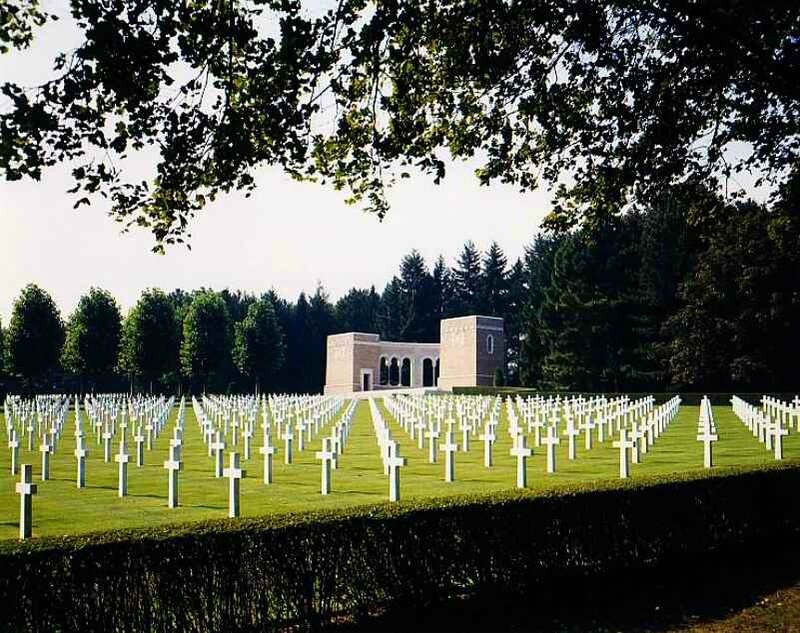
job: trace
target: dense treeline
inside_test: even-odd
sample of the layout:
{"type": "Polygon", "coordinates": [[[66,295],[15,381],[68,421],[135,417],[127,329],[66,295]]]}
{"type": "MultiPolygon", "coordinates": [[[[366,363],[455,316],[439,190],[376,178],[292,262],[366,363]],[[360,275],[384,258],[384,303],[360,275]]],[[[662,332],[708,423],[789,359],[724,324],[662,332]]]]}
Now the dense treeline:
{"type": "Polygon", "coordinates": [[[800,223],[796,211],[799,186],[790,184],[770,206],[747,201],[726,202],[702,190],[677,190],[645,209],[632,209],[617,219],[567,233],[536,235],[521,259],[510,263],[496,242],[484,253],[468,241],[451,268],[440,255],[431,268],[417,251],[407,254],[384,290],[353,288],[333,304],[323,286],[290,302],[271,291],[259,296],[238,291],[146,290],[124,319],[113,296],[95,287],[83,296],[65,324],[51,296],[33,284],[22,290],[6,329],[0,323],[0,354],[5,372],[27,387],[56,388],[66,375],[79,379],[82,390],[107,385],[109,375],[143,389],[318,392],[324,384],[326,336],[345,331],[377,332],[386,340],[438,342],[441,318],[476,313],[504,317],[507,331],[507,383],[556,390],[626,391],[794,389],[800,352],[800,223]]]}

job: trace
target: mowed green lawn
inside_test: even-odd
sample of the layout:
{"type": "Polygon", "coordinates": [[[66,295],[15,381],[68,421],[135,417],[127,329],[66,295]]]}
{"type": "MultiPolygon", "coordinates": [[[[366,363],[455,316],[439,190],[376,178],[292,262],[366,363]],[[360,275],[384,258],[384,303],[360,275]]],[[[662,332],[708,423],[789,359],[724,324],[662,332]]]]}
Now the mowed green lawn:
{"type": "MultiPolygon", "coordinates": [[[[103,447],[88,439],[87,488],[77,489],[71,417],[51,463],[51,481],[40,482],[41,453],[27,451],[27,438],[21,438],[20,462],[33,464],[34,481],[40,486],[33,502],[33,536],[70,534],[227,517],[228,480],[215,478],[213,457],[209,457],[193,412],[188,407],[179,488],[180,508],[167,509],[167,471],[162,467],[169,450],[169,440],[177,409],[152,451],[146,452],[144,467],[136,468],[134,454],[129,469],[129,497],[117,497],[118,464],[103,462],[103,447]]],[[[265,486],[262,479],[261,428],[257,428],[252,458],[242,466],[248,470],[241,489],[242,516],[331,508],[387,501],[389,480],[384,474],[366,400],[357,405],[349,441],[332,478],[333,492],[328,496],[320,495],[321,466],[314,456],[330,426],[287,466],[283,462],[283,441],[272,439],[277,446],[273,485],[265,486]]],[[[480,493],[513,488],[516,480],[516,460],[509,455],[511,444],[504,412],[491,470],[483,467],[483,443],[474,438],[467,453],[456,453],[456,482],[444,482],[444,454],[440,452],[437,464],[429,464],[427,448],[421,450],[382,407],[409,465],[401,470],[401,492],[403,500],[467,493],[480,493]]],[[[546,475],[544,448],[535,449],[528,466],[528,484],[532,490],[548,490],[575,483],[618,478],[619,454],[608,439],[600,444],[595,437],[593,450],[585,452],[581,435],[576,460],[568,461],[566,437],[557,448],[557,473],[546,475]]],[[[699,407],[682,407],[679,414],[641,463],[632,467],[632,478],[703,469],[703,444],[695,440],[699,407]]],[[[775,462],[773,457],[735,417],[729,407],[714,408],[720,439],[714,446],[714,460],[719,467],[757,465],[775,462]]],[[[10,476],[10,451],[4,442],[0,449],[0,539],[18,538],[19,499],[14,485],[18,478],[10,476]]],[[[793,432],[785,440],[785,459],[800,462],[800,433],[793,432]]],[[[115,440],[112,452],[119,450],[115,440]]]]}

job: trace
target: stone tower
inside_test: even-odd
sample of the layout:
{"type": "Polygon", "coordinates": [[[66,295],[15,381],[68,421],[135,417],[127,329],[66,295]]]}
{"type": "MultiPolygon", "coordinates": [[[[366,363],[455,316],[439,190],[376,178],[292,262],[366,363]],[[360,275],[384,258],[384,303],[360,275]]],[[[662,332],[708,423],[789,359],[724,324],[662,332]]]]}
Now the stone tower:
{"type": "Polygon", "coordinates": [[[438,387],[444,390],[450,390],[455,386],[492,386],[496,369],[501,368],[505,374],[505,338],[502,318],[473,315],[442,320],[440,327],[441,365],[438,387]]]}

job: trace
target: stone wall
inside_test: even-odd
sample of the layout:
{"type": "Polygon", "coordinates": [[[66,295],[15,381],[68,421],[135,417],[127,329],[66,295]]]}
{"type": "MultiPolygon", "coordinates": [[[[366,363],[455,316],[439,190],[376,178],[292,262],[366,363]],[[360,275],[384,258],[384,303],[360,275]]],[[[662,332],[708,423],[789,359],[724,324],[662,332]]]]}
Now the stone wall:
{"type": "Polygon", "coordinates": [[[374,366],[374,360],[370,353],[370,347],[359,343],[377,342],[379,338],[378,334],[355,333],[354,332],[328,336],[327,343],[326,374],[325,395],[347,394],[360,389],[360,372],[357,367],[370,367],[374,366]]]}
{"type": "Polygon", "coordinates": [[[495,372],[499,367],[506,374],[506,361],[505,357],[506,345],[502,318],[477,316],[476,347],[477,352],[475,386],[493,386],[495,372]],[[491,335],[493,348],[490,350],[488,339],[491,335]]]}
{"type": "Polygon", "coordinates": [[[505,371],[505,339],[502,318],[472,315],[468,316],[441,320],[441,371],[439,385],[441,389],[450,390],[455,386],[489,386],[493,384],[495,370],[499,367],[505,371]],[[491,350],[488,337],[492,337],[491,350]]]}

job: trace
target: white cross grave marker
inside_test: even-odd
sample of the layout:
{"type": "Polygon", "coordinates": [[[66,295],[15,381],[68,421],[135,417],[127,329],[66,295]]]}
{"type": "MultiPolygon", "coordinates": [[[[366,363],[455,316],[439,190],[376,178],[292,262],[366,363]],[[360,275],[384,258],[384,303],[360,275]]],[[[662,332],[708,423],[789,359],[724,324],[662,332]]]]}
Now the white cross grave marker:
{"type": "Polygon", "coordinates": [[[88,450],[83,447],[83,437],[80,436],[75,439],[77,445],[74,454],[77,460],[77,488],[81,488],[85,487],[86,469],[86,458],[88,454],[88,450]]]}
{"type": "Polygon", "coordinates": [[[102,434],[102,438],[104,443],[104,462],[109,463],[111,460],[111,442],[113,435],[108,427],[102,434]]]}
{"type": "Polygon", "coordinates": [[[16,434],[16,430],[12,428],[11,431],[11,438],[8,443],[8,447],[11,451],[11,475],[16,475],[17,473],[19,461],[19,441],[16,434]]]}
{"type": "Polygon", "coordinates": [[[118,480],[118,496],[123,497],[127,495],[128,485],[128,463],[130,459],[127,449],[127,444],[124,438],[120,441],[118,454],[114,458],[119,465],[118,480]]]}
{"type": "Polygon", "coordinates": [[[455,478],[455,454],[458,449],[457,443],[455,444],[452,431],[447,432],[445,442],[441,445],[440,450],[445,453],[445,482],[453,482],[455,478]]]}
{"type": "Polygon", "coordinates": [[[138,426],[137,434],[133,437],[136,443],[136,453],[137,457],[136,464],[138,468],[144,465],[144,447],[145,437],[143,436],[141,426],[138,426]]]}
{"type": "Polygon", "coordinates": [[[494,432],[490,430],[487,425],[485,432],[478,437],[484,442],[484,467],[488,468],[492,467],[493,462],[492,457],[492,448],[493,444],[496,439],[494,432]]]}
{"type": "Polygon", "coordinates": [[[547,473],[555,473],[556,469],[556,446],[561,443],[559,438],[558,438],[555,426],[547,426],[547,432],[546,437],[542,439],[542,443],[546,445],[547,451],[547,473]]]}
{"type": "Polygon", "coordinates": [[[16,493],[20,495],[20,540],[24,540],[32,536],[32,496],[37,493],[37,486],[32,483],[32,466],[29,464],[23,464],[21,470],[21,477],[20,482],[16,483],[16,493]]]}
{"type": "Polygon", "coordinates": [[[240,480],[246,476],[246,471],[242,470],[240,466],[240,457],[238,452],[230,452],[230,458],[229,467],[224,469],[224,477],[229,478],[229,501],[228,518],[237,518],[240,514],[240,480]]]}
{"type": "Polygon", "coordinates": [[[514,446],[509,453],[517,459],[517,480],[516,484],[517,488],[527,488],[527,458],[532,455],[532,449],[527,447],[527,437],[521,433],[516,436],[514,446]]]}
{"type": "Polygon", "coordinates": [[[777,460],[782,460],[784,456],[783,451],[783,437],[789,434],[788,429],[784,428],[779,422],[772,430],[773,436],[774,458],[777,460]]]}
{"type": "Polygon", "coordinates": [[[321,486],[321,495],[328,495],[331,490],[331,467],[334,456],[331,446],[331,438],[323,438],[323,450],[316,452],[316,458],[322,461],[321,486]]]}
{"type": "Polygon", "coordinates": [[[400,501],[400,468],[406,466],[406,459],[400,456],[400,446],[393,440],[390,444],[389,455],[387,459],[389,468],[389,502],[396,502],[400,501]]]}
{"type": "Polygon", "coordinates": [[[428,439],[429,443],[429,463],[436,463],[437,459],[437,448],[436,450],[437,439],[439,438],[440,434],[432,423],[428,430],[425,434],[428,439]]]}
{"type": "Polygon", "coordinates": [[[713,468],[712,443],[718,440],[718,436],[707,427],[697,436],[697,440],[703,442],[704,446],[704,468],[713,468]]]}
{"type": "Polygon", "coordinates": [[[170,446],[170,459],[164,462],[163,467],[168,470],[168,508],[175,508],[179,506],[178,495],[178,473],[184,467],[178,456],[179,447],[170,446]]]}
{"type": "Polygon", "coordinates": [[[50,455],[52,451],[51,445],[47,441],[46,435],[40,445],[39,450],[42,454],[42,468],[41,477],[42,481],[47,481],[50,477],[50,455]]]}
{"type": "Polygon", "coordinates": [[[220,479],[223,475],[223,468],[224,450],[226,445],[219,431],[215,431],[215,440],[211,446],[215,453],[215,477],[220,479]]]}
{"type": "Polygon", "coordinates": [[[292,464],[292,447],[294,435],[290,424],[287,422],[282,438],[284,440],[285,456],[285,464],[292,464]]]}
{"type": "Polygon", "coordinates": [[[612,446],[619,449],[620,453],[620,468],[619,472],[622,479],[628,478],[629,474],[629,449],[632,449],[636,445],[633,441],[628,439],[627,433],[627,429],[623,428],[620,431],[620,439],[613,442],[612,446]]]}
{"type": "Polygon", "coordinates": [[[264,445],[258,450],[264,456],[263,477],[263,481],[265,485],[271,484],[273,480],[273,457],[276,451],[275,447],[271,445],[270,437],[270,433],[264,433],[264,445]]]}

